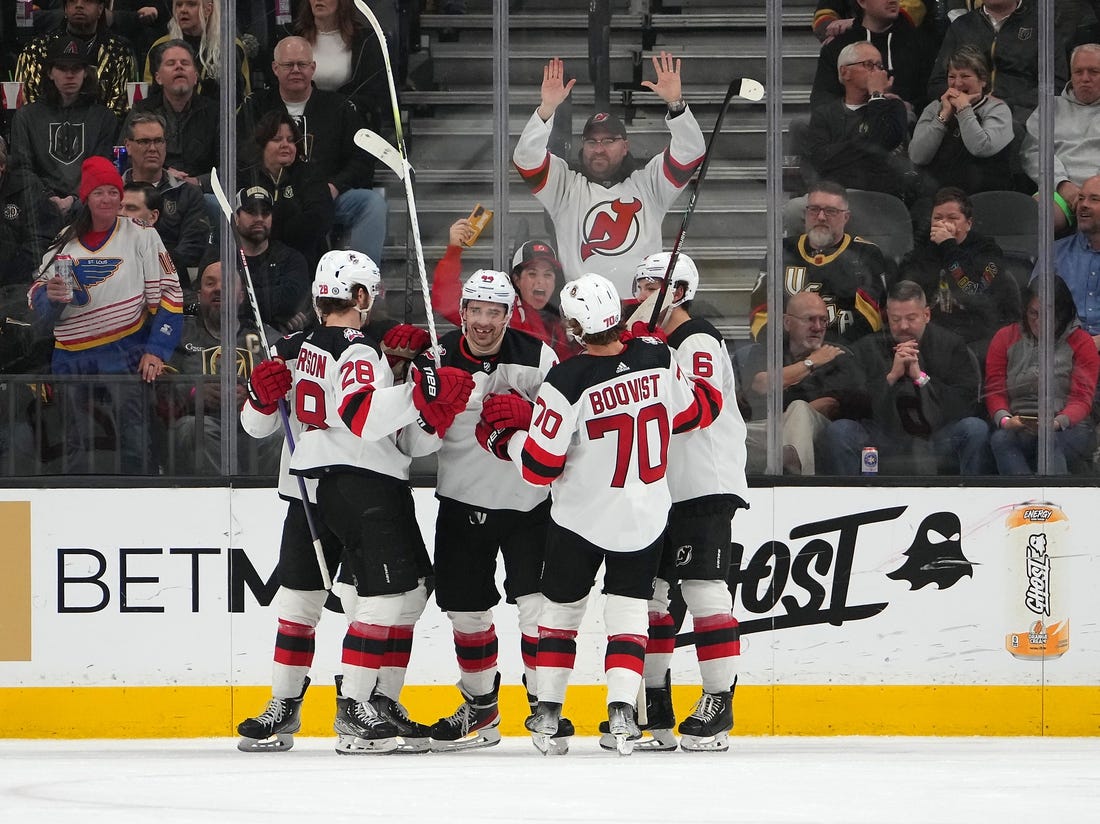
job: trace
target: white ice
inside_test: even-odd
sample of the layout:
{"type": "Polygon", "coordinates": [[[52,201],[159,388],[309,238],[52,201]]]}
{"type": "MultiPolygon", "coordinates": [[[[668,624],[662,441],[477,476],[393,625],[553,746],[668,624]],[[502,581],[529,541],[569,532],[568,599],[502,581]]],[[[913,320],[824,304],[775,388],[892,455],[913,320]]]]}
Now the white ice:
{"type": "Polygon", "coordinates": [[[220,824],[230,822],[333,824],[377,820],[402,824],[425,822],[656,822],[678,824],[825,822],[890,824],[1050,822],[1100,822],[1100,739],[1018,738],[852,738],[735,737],[729,753],[637,753],[627,758],[600,750],[595,738],[576,738],[567,757],[542,757],[525,738],[506,738],[495,748],[448,755],[337,756],[331,739],[298,739],[292,752],[244,755],[231,739],[0,741],[0,823],[47,822],[65,824],[220,824]]]}

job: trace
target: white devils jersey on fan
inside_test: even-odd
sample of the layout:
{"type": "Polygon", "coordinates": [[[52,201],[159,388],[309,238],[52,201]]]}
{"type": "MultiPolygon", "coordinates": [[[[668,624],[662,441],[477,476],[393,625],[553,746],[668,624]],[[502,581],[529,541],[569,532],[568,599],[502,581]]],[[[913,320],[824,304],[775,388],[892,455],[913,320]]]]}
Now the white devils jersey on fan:
{"type": "Polygon", "coordinates": [[[410,458],[397,448],[396,436],[400,429],[416,420],[417,412],[412,403],[412,384],[394,386],[392,372],[377,343],[357,329],[338,327],[321,327],[309,333],[301,344],[296,364],[294,388],[295,414],[304,427],[291,460],[291,473],[319,477],[326,468],[365,470],[405,480],[409,477],[410,458]]]}
{"type": "Polygon", "coordinates": [[[655,541],[665,527],[671,498],[665,478],[669,444],[672,434],[708,425],[722,407],[722,399],[709,384],[693,384],[676,363],[669,347],[652,338],[630,339],[619,356],[578,355],[552,368],[539,393],[530,430],[514,437],[507,450],[529,484],[552,484],[551,518],[558,524],[605,550],[626,552],[640,550],[655,541]]]}
{"type": "MultiPolygon", "coordinates": [[[[251,402],[246,402],[240,413],[241,427],[253,438],[262,439],[282,430],[282,420],[279,411],[265,414],[256,409],[251,402]]],[[[305,332],[294,332],[276,341],[270,348],[270,356],[282,358],[290,370],[293,381],[298,351],[305,336],[305,332]]],[[[301,496],[297,481],[290,473],[290,450],[284,437],[280,458],[278,493],[284,499],[300,500],[301,496]]],[[[294,393],[293,386],[285,401],[292,434],[296,444],[304,428],[294,414],[294,393]]],[[[312,501],[316,501],[316,480],[306,479],[307,493],[312,501]]]]}
{"type": "Polygon", "coordinates": [[[672,135],[669,147],[620,182],[609,186],[594,182],[569,167],[568,162],[546,151],[553,121],[543,122],[536,111],[526,125],[513,152],[513,164],[551,217],[556,231],[558,258],[569,281],[591,271],[609,279],[621,295],[630,295],[636,267],[643,257],[663,249],[662,226],[664,216],[691,178],[705,154],[705,142],[699,126],[689,108],[678,116],[664,119],[672,135]]]}
{"type": "Polygon", "coordinates": [[[691,319],[677,327],[669,337],[669,343],[682,370],[692,377],[704,379],[720,390],[725,401],[721,412],[710,426],[673,437],[669,453],[668,483],[674,503],[717,494],[736,494],[747,500],[747,484],[745,476],[746,452],[746,426],[736,402],[736,383],[732,363],[720,333],[706,319],[691,319]]]}
{"type": "Polygon", "coordinates": [[[410,443],[410,454],[419,455],[439,450],[436,495],[486,510],[529,511],[546,499],[546,486],[536,487],[517,482],[514,469],[482,448],[476,440],[475,429],[480,419],[484,398],[490,394],[503,394],[514,390],[533,403],[546,375],[557,362],[556,354],[537,337],[506,327],[500,350],[496,355],[483,358],[470,352],[460,331],[452,331],[441,339],[441,365],[460,368],[472,374],[474,387],[465,410],[457,416],[442,438],[425,433],[417,426],[406,427],[401,443],[410,443]]]}

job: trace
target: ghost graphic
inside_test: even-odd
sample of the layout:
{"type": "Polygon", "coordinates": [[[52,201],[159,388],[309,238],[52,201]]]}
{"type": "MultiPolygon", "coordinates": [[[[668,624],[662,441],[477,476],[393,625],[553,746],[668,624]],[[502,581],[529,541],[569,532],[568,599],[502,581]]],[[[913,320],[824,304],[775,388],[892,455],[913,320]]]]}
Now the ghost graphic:
{"type": "Polygon", "coordinates": [[[964,576],[973,577],[973,566],[963,554],[961,543],[961,525],[957,515],[951,512],[936,512],[925,517],[911,545],[904,553],[906,559],[901,567],[886,575],[891,579],[908,581],[912,591],[934,583],[942,590],[951,587],[964,576]]]}

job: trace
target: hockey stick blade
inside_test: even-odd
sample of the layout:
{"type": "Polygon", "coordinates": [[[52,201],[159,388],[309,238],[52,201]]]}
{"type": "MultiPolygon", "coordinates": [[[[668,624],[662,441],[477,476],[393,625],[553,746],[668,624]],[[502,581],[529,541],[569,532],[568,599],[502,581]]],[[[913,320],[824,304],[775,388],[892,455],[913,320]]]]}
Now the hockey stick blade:
{"type": "Polygon", "coordinates": [[[757,80],[750,78],[741,78],[739,89],[739,96],[750,101],[757,102],[763,99],[765,92],[764,86],[757,80]]]}
{"type": "Polygon", "coordinates": [[[229,224],[231,229],[234,228],[233,221],[233,211],[229,203],[225,192],[219,178],[216,167],[212,167],[211,172],[211,188],[229,224]]]}
{"type": "Polygon", "coordinates": [[[353,138],[356,145],[383,163],[392,170],[399,180],[403,180],[406,173],[405,162],[399,151],[383,137],[377,133],[367,128],[360,128],[353,138]]]}

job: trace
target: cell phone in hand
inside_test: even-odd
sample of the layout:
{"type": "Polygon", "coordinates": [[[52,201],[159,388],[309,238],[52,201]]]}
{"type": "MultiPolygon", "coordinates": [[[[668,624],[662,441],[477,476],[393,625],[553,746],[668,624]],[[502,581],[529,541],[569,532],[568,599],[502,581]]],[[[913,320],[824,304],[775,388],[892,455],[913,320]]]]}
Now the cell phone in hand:
{"type": "Polygon", "coordinates": [[[492,219],[494,214],[493,210],[484,208],[479,202],[471,212],[468,218],[472,231],[472,236],[462,244],[468,248],[473,246],[484,230],[488,226],[492,219]]]}

